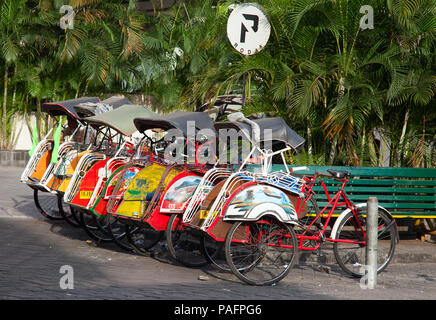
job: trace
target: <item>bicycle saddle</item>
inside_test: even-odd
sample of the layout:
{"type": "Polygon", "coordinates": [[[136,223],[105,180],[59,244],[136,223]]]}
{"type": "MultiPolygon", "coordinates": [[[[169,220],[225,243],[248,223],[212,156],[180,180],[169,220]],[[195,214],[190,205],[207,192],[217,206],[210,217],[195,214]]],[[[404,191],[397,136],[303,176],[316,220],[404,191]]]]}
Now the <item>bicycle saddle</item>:
{"type": "Polygon", "coordinates": [[[327,171],[335,178],[340,179],[349,178],[351,177],[351,173],[349,171],[341,170],[334,170],[328,169],[327,171]]]}

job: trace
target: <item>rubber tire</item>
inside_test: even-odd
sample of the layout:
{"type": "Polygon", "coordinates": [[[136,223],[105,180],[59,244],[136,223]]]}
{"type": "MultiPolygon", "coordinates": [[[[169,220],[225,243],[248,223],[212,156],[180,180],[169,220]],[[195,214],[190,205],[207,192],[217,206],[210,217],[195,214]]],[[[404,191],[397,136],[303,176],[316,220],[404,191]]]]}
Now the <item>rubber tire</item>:
{"type": "Polygon", "coordinates": [[[81,226],[81,222],[78,214],[76,210],[71,206],[69,206],[69,211],[71,212],[67,213],[64,209],[64,203],[62,195],[58,195],[58,209],[61,215],[64,219],[66,222],[75,227],[79,227],[81,226]]]}
{"type": "MultiPolygon", "coordinates": [[[[124,229],[124,235],[116,235],[114,232],[112,223],[111,222],[108,226],[108,230],[113,239],[114,242],[122,249],[129,252],[133,252],[134,250],[127,238],[127,235],[129,231],[130,226],[125,224],[124,227],[119,227],[124,229]]],[[[114,217],[110,218],[113,219],[118,220],[118,219],[114,217]]],[[[118,223],[120,223],[119,220],[118,223]]]]}
{"type": "Polygon", "coordinates": [[[163,231],[157,231],[148,226],[146,227],[142,227],[131,225],[133,226],[128,226],[130,227],[126,229],[126,236],[129,242],[133,249],[137,254],[145,256],[149,256],[150,254],[149,250],[153,248],[162,238],[164,233],[163,231]],[[147,231],[143,229],[148,229],[149,227],[150,231],[156,233],[154,238],[151,239],[148,243],[143,245],[140,247],[136,244],[132,236],[132,234],[140,230],[143,231],[141,232],[147,231]]]}
{"type": "MultiPolygon", "coordinates": [[[[232,259],[230,250],[230,246],[232,241],[232,237],[234,233],[241,225],[246,223],[248,224],[257,223],[257,221],[253,222],[245,222],[239,221],[234,223],[227,234],[225,242],[225,249],[226,259],[229,266],[233,274],[241,280],[246,283],[250,285],[259,285],[263,286],[276,284],[286,276],[293,267],[295,263],[298,258],[298,246],[297,237],[295,233],[292,228],[287,225],[280,223],[281,227],[285,227],[291,236],[292,240],[292,245],[295,249],[290,262],[282,273],[276,277],[272,279],[262,281],[260,280],[254,280],[247,277],[246,275],[259,264],[261,260],[258,261],[249,266],[239,269],[235,265],[232,259]]],[[[271,223],[276,222],[272,218],[271,223]]]]}
{"type": "Polygon", "coordinates": [[[59,209],[57,203],[57,198],[56,200],[56,205],[52,204],[50,204],[50,206],[53,211],[54,207],[56,207],[58,214],[54,215],[50,213],[48,208],[45,208],[45,203],[43,204],[38,194],[41,193],[54,196],[58,197],[57,196],[57,195],[46,192],[42,192],[38,189],[34,189],[34,201],[36,206],[38,210],[44,217],[49,219],[52,220],[62,220],[64,219],[62,215],[60,214],[59,209]]]}
{"type": "Polygon", "coordinates": [[[223,241],[222,243],[222,247],[217,250],[213,252],[209,252],[211,251],[206,248],[208,247],[206,243],[208,241],[213,241],[213,239],[208,239],[211,238],[206,235],[201,238],[201,249],[203,254],[211,266],[220,271],[228,272],[232,272],[226,261],[225,260],[225,265],[222,263],[218,263],[218,255],[222,252],[224,255],[225,258],[225,245],[223,241]]]}
{"type": "MultiPolygon", "coordinates": [[[[201,241],[202,243],[204,235],[198,239],[200,243],[199,244],[199,252],[201,253],[202,259],[199,259],[199,261],[193,261],[192,259],[185,257],[177,252],[177,244],[173,238],[174,234],[173,230],[173,226],[175,223],[177,218],[182,216],[179,214],[173,214],[170,218],[168,222],[167,228],[165,233],[167,244],[168,251],[169,251],[172,258],[177,261],[183,265],[188,267],[195,268],[202,267],[208,264],[209,262],[203,254],[201,241]]],[[[180,232],[189,232],[189,230],[184,230],[180,232]]],[[[179,223],[182,219],[178,219],[179,223]]]]}
{"type": "MultiPolygon", "coordinates": [[[[378,273],[382,272],[388,265],[392,259],[395,251],[396,244],[397,238],[397,232],[395,224],[390,227],[389,231],[391,236],[390,243],[391,243],[387,259],[378,267],[377,272],[378,273]]],[[[343,262],[340,254],[339,253],[339,247],[340,243],[336,242],[333,245],[333,249],[335,257],[337,262],[343,271],[344,271],[348,274],[356,278],[360,278],[363,277],[364,273],[358,273],[353,271],[346,267],[345,263],[343,262]]],[[[349,211],[346,216],[341,222],[338,228],[336,239],[338,239],[344,225],[350,218],[354,218],[353,212],[349,211]]],[[[379,216],[385,221],[391,220],[389,216],[385,213],[379,209],[379,216]]],[[[362,207],[357,209],[361,212],[362,207]]],[[[366,218],[362,216],[362,219],[366,219],[366,218]]]]}
{"type": "Polygon", "coordinates": [[[79,213],[80,217],[81,225],[82,227],[89,236],[94,240],[98,242],[104,242],[102,243],[112,242],[113,240],[112,236],[108,232],[104,230],[103,225],[98,221],[99,219],[93,214],[89,214],[81,212],[79,213]],[[90,220],[86,220],[85,216],[89,218],[90,218],[90,220]],[[92,225],[88,222],[91,221],[92,225]]]}

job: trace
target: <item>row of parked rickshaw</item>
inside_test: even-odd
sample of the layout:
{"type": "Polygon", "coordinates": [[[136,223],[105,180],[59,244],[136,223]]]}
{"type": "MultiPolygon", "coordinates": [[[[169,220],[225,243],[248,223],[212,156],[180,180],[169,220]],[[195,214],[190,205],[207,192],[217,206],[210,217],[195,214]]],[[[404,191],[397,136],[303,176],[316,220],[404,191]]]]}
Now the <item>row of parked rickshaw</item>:
{"type": "MultiPolygon", "coordinates": [[[[287,152],[300,152],[305,141],[280,118],[249,119],[241,113],[230,114],[226,122],[215,122],[206,113],[179,111],[167,114],[159,114],[132,104],[123,97],[112,97],[106,100],[85,97],[78,99],[43,104],[42,109],[55,119],[62,134],[54,135],[50,132],[36,147],[21,177],[21,181],[33,189],[36,207],[48,219],[63,219],[75,226],[81,226],[96,242],[114,242],[127,251],[147,255],[156,244],[164,241],[172,258],[187,267],[199,267],[210,264],[222,271],[233,272],[240,280],[253,285],[272,285],[283,279],[293,267],[301,250],[316,251],[327,241],[332,242],[337,262],[344,271],[359,278],[364,274],[366,235],[366,215],[364,206],[347,203],[347,209],[336,218],[331,219],[339,203],[337,198],[349,178],[348,173],[330,170],[329,174],[302,175],[297,172],[308,168],[287,166],[287,152]],[[322,175],[326,175],[342,184],[342,188],[330,200],[330,209],[319,210],[313,186],[322,175]],[[220,130],[239,132],[243,142],[224,143],[224,152],[218,152],[217,144],[221,147],[220,130]],[[230,164],[217,157],[226,157],[237,150],[237,162],[230,164]],[[250,149],[241,159],[241,145],[249,143],[250,149]],[[273,170],[275,161],[282,161],[282,170],[273,170]]],[[[394,220],[388,212],[379,208],[379,239],[385,243],[386,254],[379,254],[379,272],[391,261],[398,235],[394,220]]]]}

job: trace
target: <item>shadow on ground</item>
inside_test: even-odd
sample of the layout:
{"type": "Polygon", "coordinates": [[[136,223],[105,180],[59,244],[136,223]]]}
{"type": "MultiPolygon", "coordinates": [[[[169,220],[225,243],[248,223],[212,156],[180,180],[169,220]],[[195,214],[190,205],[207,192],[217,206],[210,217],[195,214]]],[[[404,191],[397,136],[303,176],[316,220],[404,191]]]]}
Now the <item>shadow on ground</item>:
{"type": "Polygon", "coordinates": [[[199,275],[217,275],[218,273],[208,267],[201,269],[191,269],[175,264],[167,256],[159,255],[159,261],[151,257],[144,257],[119,251],[111,244],[100,246],[88,244],[86,234],[81,230],[61,222],[0,219],[0,225],[2,248],[0,255],[0,298],[7,299],[187,299],[325,299],[333,299],[332,296],[317,293],[293,284],[281,283],[274,287],[254,287],[243,284],[229,273],[210,277],[209,281],[198,281],[199,275]],[[61,276],[60,269],[65,264],[74,268],[74,290],[61,290],[60,285],[61,276]]]}

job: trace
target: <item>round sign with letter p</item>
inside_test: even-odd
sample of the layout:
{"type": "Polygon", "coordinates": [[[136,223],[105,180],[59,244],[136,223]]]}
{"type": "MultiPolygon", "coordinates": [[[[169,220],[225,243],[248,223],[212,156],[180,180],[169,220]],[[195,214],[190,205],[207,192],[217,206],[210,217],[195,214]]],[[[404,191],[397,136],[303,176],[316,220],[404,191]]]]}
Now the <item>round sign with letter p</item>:
{"type": "Polygon", "coordinates": [[[262,7],[257,4],[251,3],[239,5],[233,10],[229,17],[227,24],[227,35],[230,42],[235,49],[242,54],[247,55],[252,55],[263,49],[267,43],[270,35],[271,27],[268,19],[262,7]]]}

